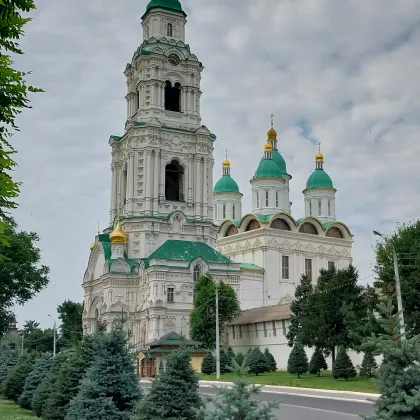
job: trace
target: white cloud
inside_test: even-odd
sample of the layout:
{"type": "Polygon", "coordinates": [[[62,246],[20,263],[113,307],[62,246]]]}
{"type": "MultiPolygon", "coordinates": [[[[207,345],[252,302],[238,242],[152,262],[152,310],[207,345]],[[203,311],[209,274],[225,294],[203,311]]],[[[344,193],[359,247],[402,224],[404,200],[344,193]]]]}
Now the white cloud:
{"type": "MultiPolygon", "coordinates": [[[[227,147],[232,165],[232,172],[244,194],[245,209],[250,210],[250,180],[259,161],[269,124],[269,116],[273,111],[281,149],[292,177],[291,194],[293,212],[297,219],[303,212],[302,189],[314,166],[315,141],[321,141],[326,160],[325,167],[337,188],[337,215],[355,232],[354,259],[363,279],[369,278],[373,243],[372,228],[390,232],[397,222],[416,217],[420,209],[419,135],[420,129],[420,59],[419,0],[402,0],[395,2],[347,0],[235,0],[227,1],[183,0],[188,16],[187,41],[205,66],[202,82],[202,120],[218,137],[215,146],[215,179],[220,175],[219,166],[227,147]],[[303,121],[311,137],[311,142],[299,126],[303,121]]],[[[18,312],[20,321],[33,318],[48,322],[47,314],[66,298],[82,300],[81,281],[98,221],[103,229],[107,224],[110,186],[110,150],[107,142],[110,134],[121,134],[125,120],[125,82],[122,71],[141,41],[140,19],[147,1],[129,0],[121,4],[96,0],[52,1],[38,0],[38,7],[23,43],[26,55],[16,60],[21,68],[33,70],[30,82],[45,89],[45,93],[33,96],[33,110],[26,111],[19,121],[22,131],[13,139],[19,150],[17,177],[24,182],[17,219],[22,227],[40,232],[43,262],[51,266],[51,283],[47,290],[18,312]]]]}

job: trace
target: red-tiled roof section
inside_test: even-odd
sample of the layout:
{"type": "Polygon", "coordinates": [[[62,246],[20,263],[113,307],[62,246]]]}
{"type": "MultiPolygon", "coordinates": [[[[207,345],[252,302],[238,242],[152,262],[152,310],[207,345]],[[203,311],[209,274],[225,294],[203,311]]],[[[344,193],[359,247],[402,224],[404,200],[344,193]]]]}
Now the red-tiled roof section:
{"type": "Polygon", "coordinates": [[[243,325],[252,324],[270,321],[276,321],[289,319],[291,314],[290,304],[284,304],[282,305],[277,305],[265,307],[256,308],[243,311],[240,314],[230,325],[243,325]]]}

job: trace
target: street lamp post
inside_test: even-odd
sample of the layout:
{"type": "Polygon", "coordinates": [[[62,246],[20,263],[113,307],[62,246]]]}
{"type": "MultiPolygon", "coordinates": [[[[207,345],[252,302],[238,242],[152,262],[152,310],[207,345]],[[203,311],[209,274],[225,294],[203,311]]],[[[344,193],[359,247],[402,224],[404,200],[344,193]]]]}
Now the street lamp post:
{"type": "Polygon", "coordinates": [[[397,299],[397,303],[399,315],[400,325],[400,334],[402,339],[405,339],[405,325],[403,311],[403,307],[401,293],[400,281],[398,263],[398,259],[396,251],[392,240],[387,240],[384,235],[376,231],[372,231],[375,235],[380,237],[390,244],[392,248],[393,255],[394,271],[396,287],[397,299]]]}
{"type": "Polygon", "coordinates": [[[54,317],[49,314],[48,313],[48,317],[52,318],[54,322],[53,327],[53,356],[57,355],[56,354],[56,321],[54,317]]]}

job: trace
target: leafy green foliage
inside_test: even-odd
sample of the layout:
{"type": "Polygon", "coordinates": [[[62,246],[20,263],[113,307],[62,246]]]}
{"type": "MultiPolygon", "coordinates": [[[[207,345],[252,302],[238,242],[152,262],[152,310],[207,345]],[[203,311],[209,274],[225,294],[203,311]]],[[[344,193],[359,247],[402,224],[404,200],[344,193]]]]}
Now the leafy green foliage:
{"type": "Polygon", "coordinates": [[[111,332],[100,336],[96,350],[95,358],[80,386],[76,397],[71,400],[66,415],[66,420],[94,420],[100,418],[115,420],[124,420],[129,418],[129,414],[140,395],[139,385],[134,370],[134,365],[127,347],[127,339],[125,333],[120,329],[116,329],[111,332]]]}
{"type": "Polygon", "coordinates": [[[43,411],[43,420],[64,420],[71,399],[77,395],[79,388],[80,381],[85,377],[87,370],[92,363],[95,357],[98,341],[102,338],[102,334],[88,335],[78,346],[72,349],[66,362],[60,368],[55,386],[51,391],[43,411]]]}
{"type": "MultiPolygon", "coordinates": [[[[216,285],[209,274],[205,276],[201,276],[195,286],[195,293],[194,308],[190,315],[190,330],[191,338],[202,343],[206,349],[216,349],[216,318],[215,307],[216,285]]],[[[236,294],[234,290],[231,286],[222,282],[218,285],[219,307],[219,318],[220,332],[222,333],[230,322],[238,316],[240,312],[240,305],[236,294]]]]}
{"type": "Polygon", "coordinates": [[[349,356],[348,355],[344,346],[340,346],[337,355],[336,359],[333,364],[332,375],[334,379],[344,378],[346,381],[351,378],[356,377],[357,373],[355,369],[349,356]]]}
{"type": "Polygon", "coordinates": [[[18,347],[18,343],[16,340],[8,339],[4,339],[0,341],[0,391],[2,388],[4,382],[8,375],[10,371],[16,364],[18,360],[19,354],[18,347]]]}
{"type": "Polygon", "coordinates": [[[235,360],[231,360],[233,365],[228,369],[232,372],[237,374],[238,378],[233,380],[233,387],[229,388],[225,387],[217,388],[216,397],[206,397],[205,400],[213,404],[216,408],[211,411],[203,407],[197,410],[197,420],[225,420],[229,419],[242,420],[275,420],[276,416],[272,412],[273,408],[278,408],[279,403],[273,400],[266,403],[262,403],[255,398],[261,391],[261,387],[251,383],[244,378],[249,370],[247,358],[244,358],[240,366],[235,360]]]}
{"type": "Polygon", "coordinates": [[[324,356],[321,349],[317,347],[314,352],[311,358],[309,365],[309,373],[315,375],[320,376],[321,370],[327,370],[328,366],[324,356]]]}
{"type": "Polygon", "coordinates": [[[190,355],[187,350],[181,348],[175,351],[169,356],[165,372],[154,381],[150,392],[137,406],[134,414],[132,415],[131,420],[159,420],[163,419],[178,420],[196,420],[196,410],[203,404],[198,392],[198,378],[191,365],[190,355]]]}
{"type": "MultiPolygon", "coordinates": [[[[34,2],[30,0],[2,0],[0,7],[0,125],[0,246],[8,245],[9,237],[8,229],[14,224],[8,213],[17,206],[15,199],[19,192],[19,183],[13,181],[10,173],[16,165],[12,157],[15,150],[11,145],[9,139],[18,128],[15,123],[16,118],[25,108],[29,108],[28,92],[37,92],[41,90],[26,85],[25,79],[26,73],[13,69],[13,62],[7,53],[22,54],[18,41],[23,34],[23,26],[32,19],[28,17],[21,17],[22,12],[28,13],[35,8],[34,2]]],[[[0,260],[4,258],[0,247],[0,260]]]]}
{"type": "Polygon", "coordinates": [[[14,304],[22,304],[28,301],[48,284],[48,278],[49,268],[40,264],[40,250],[35,246],[39,239],[37,234],[33,232],[16,232],[15,227],[7,227],[5,230],[6,235],[10,238],[8,246],[0,244],[0,255],[4,256],[1,264],[0,277],[1,290],[0,299],[0,337],[6,333],[9,329],[10,322],[13,317],[12,308],[14,304]]]}
{"type": "Polygon", "coordinates": [[[8,399],[17,402],[19,398],[23,391],[26,379],[32,370],[34,365],[36,356],[32,353],[23,353],[18,359],[16,364],[9,372],[4,382],[3,381],[2,394],[8,399]]]}
{"type": "Polygon", "coordinates": [[[35,413],[38,417],[42,417],[43,412],[46,404],[51,393],[55,386],[55,385],[59,378],[59,374],[61,366],[66,363],[69,356],[69,351],[62,351],[53,358],[52,365],[48,373],[42,380],[36,389],[33,395],[32,402],[32,408],[35,413]]]}
{"type": "Polygon", "coordinates": [[[375,405],[376,415],[368,418],[368,420],[394,420],[401,419],[412,420],[420,418],[420,400],[419,396],[420,382],[420,335],[401,340],[399,318],[391,299],[386,304],[382,302],[376,306],[381,317],[379,322],[383,330],[381,335],[373,335],[361,346],[365,352],[370,352],[374,355],[384,355],[384,360],[377,372],[375,383],[381,395],[375,405]]]}
{"type": "Polygon", "coordinates": [[[345,318],[342,312],[342,308],[351,304],[354,318],[360,321],[366,319],[367,311],[366,301],[363,297],[363,287],[357,284],[358,278],[357,270],[352,265],[343,269],[337,269],[333,267],[328,270],[321,270],[317,283],[312,292],[308,291],[304,301],[300,306],[296,322],[299,326],[299,330],[296,336],[303,345],[319,347],[326,355],[332,353],[333,361],[335,357],[335,348],[340,345],[347,347],[355,347],[358,343],[358,338],[353,337],[346,325],[345,318]]]}
{"type": "Polygon", "coordinates": [[[267,347],[264,352],[264,355],[266,359],[268,367],[268,372],[275,372],[277,371],[277,367],[276,362],[274,357],[271,353],[267,347]]]}
{"type": "Polygon", "coordinates": [[[250,373],[254,374],[258,376],[259,374],[264,373],[269,371],[269,366],[266,358],[259,348],[255,347],[251,352],[247,358],[247,365],[249,368],[250,373]]]}
{"type": "Polygon", "coordinates": [[[290,307],[292,314],[290,320],[290,325],[286,336],[288,340],[288,344],[291,348],[297,339],[309,345],[309,339],[304,340],[303,335],[307,332],[302,330],[302,321],[306,316],[309,309],[307,305],[309,297],[313,292],[313,288],[311,280],[306,275],[302,275],[300,283],[296,288],[294,298],[290,307]]]}
{"type": "Polygon", "coordinates": [[[378,367],[374,357],[371,352],[365,352],[361,366],[360,372],[360,376],[367,377],[373,377],[375,376],[375,372],[378,367]]]}
{"type": "Polygon", "coordinates": [[[306,353],[302,344],[297,341],[293,347],[288,359],[288,363],[287,370],[290,374],[297,374],[299,379],[301,374],[307,373],[309,367],[308,363],[308,359],[306,353]]]}
{"type": "Polygon", "coordinates": [[[399,260],[398,263],[401,287],[402,300],[404,311],[404,315],[407,333],[410,335],[415,335],[420,334],[420,312],[419,308],[420,296],[420,220],[416,220],[411,222],[398,225],[394,234],[389,237],[387,242],[380,241],[377,245],[376,250],[376,262],[375,271],[377,279],[375,286],[379,288],[386,299],[391,299],[396,306],[396,291],[395,287],[392,245],[394,246],[399,260]]]}
{"type": "Polygon", "coordinates": [[[26,322],[20,332],[20,336],[23,337],[24,345],[24,349],[30,352],[32,351],[45,352],[53,352],[54,333],[52,329],[47,329],[43,330],[39,327],[39,323],[35,321],[31,320],[26,322]]]}
{"type": "Polygon", "coordinates": [[[201,370],[202,373],[208,375],[212,374],[216,372],[216,362],[215,358],[210,351],[204,357],[202,361],[201,370]]]}
{"type": "Polygon", "coordinates": [[[75,344],[82,339],[83,335],[82,316],[83,308],[83,304],[67,300],[58,306],[57,311],[60,321],[61,319],[60,334],[60,338],[62,342],[63,346],[68,347],[75,344]]]}
{"type": "Polygon", "coordinates": [[[18,404],[25,409],[32,409],[32,399],[36,389],[38,386],[48,373],[51,368],[53,360],[51,354],[45,353],[40,355],[40,356],[36,361],[33,369],[29,374],[26,379],[23,391],[18,400],[18,404]]]}

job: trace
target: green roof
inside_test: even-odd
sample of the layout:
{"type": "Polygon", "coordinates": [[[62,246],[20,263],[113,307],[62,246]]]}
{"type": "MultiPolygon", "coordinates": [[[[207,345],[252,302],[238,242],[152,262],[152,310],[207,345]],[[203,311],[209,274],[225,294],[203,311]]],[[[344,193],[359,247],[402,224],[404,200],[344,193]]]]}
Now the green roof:
{"type": "Polygon", "coordinates": [[[244,269],[255,270],[264,271],[264,269],[263,268],[251,263],[241,263],[240,267],[242,268],[240,269],[244,269]]]}
{"type": "Polygon", "coordinates": [[[145,15],[143,15],[143,18],[151,9],[156,8],[161,8],[174,11],[181,12],[185,17],[186,15],[182,8],[181,4],[179,0],[152,0],[147,4],[145,15]]]}
{"type": "MultiPolygon", "coordinates": [[[[272,151],[272,159],[278,166],[282,174],[287,174],[286,163],[284,159],[278,150],[274,149],[272,151]]],[[[260,162],[261,163],[264,159],[264,157],[263,156],[260,162]]]]}
{"type": "Polygon", "coordinates": [[[174,332],[170,332],[159,339],[155,341],[149,343],[146,345],[150,347],[173,346],[179,346],[182,344],[189,346],[201,346],[201,343],[196,341],[186,339],[182,337],[178,334],[174,332]]]}
{"type": "Polygon", "coordinates": [[[268,159],[264,157],[261,161],[254,175],[254,179],[257,178],[282,178],[282,173],[279,167],[275,162],[273,159],[268,159]]]}
{"type": "Polygon", "coordinates": [[[260,222],[267,223],[270,221],[273,216],[273,214],[256,214],[255,212],[255,215],[258,219],[260,222]]]}
{"type": "Polygon", "coordinates": [[[237,184],[233,178],[229,175],[223,175],[217,182],[215,185],[214,189],[214,193],[224,193],[228,192],[239,193],[239,188],[237,184]]]}
{"type": "Polygon", "coordinates": [[[307,189],[320,188],[333,188],[333,184],[331,179],[329,175],[322,169],[317,167],[309,177],[307,181],[306,186],[307,189]]]}
{"type": "Polygon", "coordinates": [[[201,242],[177,240],[168,240],[156,250],[147,258],[147,262],[153,259],[165,259],[175,261],[184,261],[191,262],[197,258],[201,258],[208,263],[225,264],[231,263],[231,260],[205,243],[201,242]]]}

